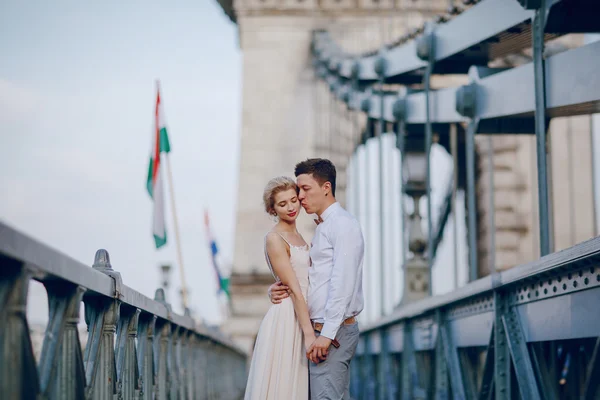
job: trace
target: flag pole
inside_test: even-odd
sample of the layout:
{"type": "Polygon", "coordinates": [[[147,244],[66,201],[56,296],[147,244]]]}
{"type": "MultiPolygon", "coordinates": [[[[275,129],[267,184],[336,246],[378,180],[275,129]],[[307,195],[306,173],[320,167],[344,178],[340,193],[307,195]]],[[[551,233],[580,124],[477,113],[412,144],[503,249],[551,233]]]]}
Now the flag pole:
{"type": "Polygon", "coordinates": [[[183,260],[181,248],[179,231],[178,220],[176,210],[174,192],[173,186],[172,170],[170,162],[170,158],[166,152],[164,155],[166,162],[168,172],[170,196],[171,200],[171,205],[174,223],[175,234],[176,238],[176,244],[180,274],[180,278],[182,283],[182,299],[184,310],[188,308],[186,281],[184,271],[183,260]]]}
{"type": "MultiPolygon", "coordinates": [[[[186,282],[182,255],[178,221],[176,210],[172,172],[170,161],[169,153],[165,151],[164,156],[166,163],[168,174],[169,187],[174,225],[176,240],[176,246],[181,282],[182,286],[181,291],[182,301],[184,309],[184,314],[188,306],[188,302],[186,282]]],[[[156,85],[157,93],[160,93],[160,81],[156,79],[156,85]]]]}

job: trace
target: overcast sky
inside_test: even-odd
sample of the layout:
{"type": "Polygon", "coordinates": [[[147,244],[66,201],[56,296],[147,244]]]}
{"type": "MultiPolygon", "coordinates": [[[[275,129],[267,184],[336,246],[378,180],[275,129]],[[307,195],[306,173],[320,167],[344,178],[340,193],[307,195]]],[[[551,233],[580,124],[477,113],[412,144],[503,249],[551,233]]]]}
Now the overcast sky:
{"type": "MultiPolygon", "coordinates": [[[[124,283],[151,297],[159,284],[158,267],[162,261],[176,262],[173,239],[166,249],[155,250],[151,233],[152,204],[145,189],[155,97],[155,80],[160,79],[172,151],[171,155],[185,266],[193,306],[198,314],[210,321],[219,319],[213,272],[210,268],[203,223],[203,208],[209,208],[215,235],[226,259],[231,260],[236,195],[241,72],[236,26],[227,19],[215,0],[141,1],[34,1],[4,0],[0,6],[0,180],[0,219],[35,238],[88,265],[92,264],[95,251],[103,247],[110,252],[113,267],[122,274],[124,283]]],[[[47,311],[40,305],[34,311],[35,317],[44,318],[47,311]]],[[[179,288],[179,275],[175,271],[172,282],[179,288]]],[[[171,297],[175,309],[179,310],[179,299],[171,297]]],[[[174,239],[173,229],[169,224],[169,238],[174,239]]],[[[37,296],[32,303],[40,304],[37,296]]]]}

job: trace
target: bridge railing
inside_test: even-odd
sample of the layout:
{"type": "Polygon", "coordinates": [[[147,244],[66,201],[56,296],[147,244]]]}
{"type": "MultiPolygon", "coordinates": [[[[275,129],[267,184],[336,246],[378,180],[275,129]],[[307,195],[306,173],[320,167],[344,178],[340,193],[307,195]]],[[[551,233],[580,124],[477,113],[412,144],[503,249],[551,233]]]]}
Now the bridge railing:
{"type": "Polygon", "coordinates": [[[107,250],[98,250],[92,269],[28,237],[0,222],[0,399],[52,398],[57,399],[111,399],[115,398],[130,399],[239,399],[243,394],[246,376],[246,355],[229,340],[217,333],[195,323],[191,317],[175,314],[164,300],[164,292],[160,288],[154,301],[122,283],[119,273],[112,268],[107,250]],[[48,294],[49,318],[39,362],[36,366],[26,312],[28,287],[32,279],[42,283],[48,294]],[[81,302],[85,304],[85,321],[89,332],[84,351],[81,346],[77,328],[81,302]]]}
{"type": "Polygon", "coordinates": [[[447,399],[451,393],[452,399],[594,399],[600,396],[600,312],[600,236],[565,250],[544,257],[538,260],[480,279],[446,295],[433,297],[407,305],[378,323],[363,330],[356,358],[352,364],[352,392],[355,399],[447,399]]]}

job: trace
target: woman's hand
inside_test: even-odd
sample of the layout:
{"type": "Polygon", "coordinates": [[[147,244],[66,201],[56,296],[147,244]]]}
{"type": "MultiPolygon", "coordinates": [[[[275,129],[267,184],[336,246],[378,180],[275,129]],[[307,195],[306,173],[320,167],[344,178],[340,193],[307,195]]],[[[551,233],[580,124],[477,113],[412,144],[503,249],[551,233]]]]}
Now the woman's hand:
{"type": "Polygon", "coordinates": [[[316,336],[313,331],[309,333],[304,335],[305,352],[306,351],[308,351],[311,347],[313,343],[314,343],[316,339],[316,336]]]}

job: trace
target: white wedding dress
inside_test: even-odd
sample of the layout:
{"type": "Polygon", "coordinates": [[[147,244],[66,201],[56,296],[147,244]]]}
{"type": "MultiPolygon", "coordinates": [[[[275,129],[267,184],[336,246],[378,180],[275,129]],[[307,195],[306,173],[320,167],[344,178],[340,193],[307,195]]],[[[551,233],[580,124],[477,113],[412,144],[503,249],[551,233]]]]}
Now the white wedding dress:
{"type": "MultiPolygon", "coordinates": [[[[244,400],[309,400],[309,386],[308,363],[305,353],[303,335],[296,317],[292,300],[288,297],[279,304],[272,304],[261,323],[255,345],[249,372],[244,400]]],[[[305,300],[308,292],[308,274],[310,265],[309,246],[294,246],[281,236],[288,243],[290,250],[290,261],[297,278],[305,300]]],[[[279,281],[272,268],[265,246],[265,255],[267,263],[276,280],[279,281]]]]}

